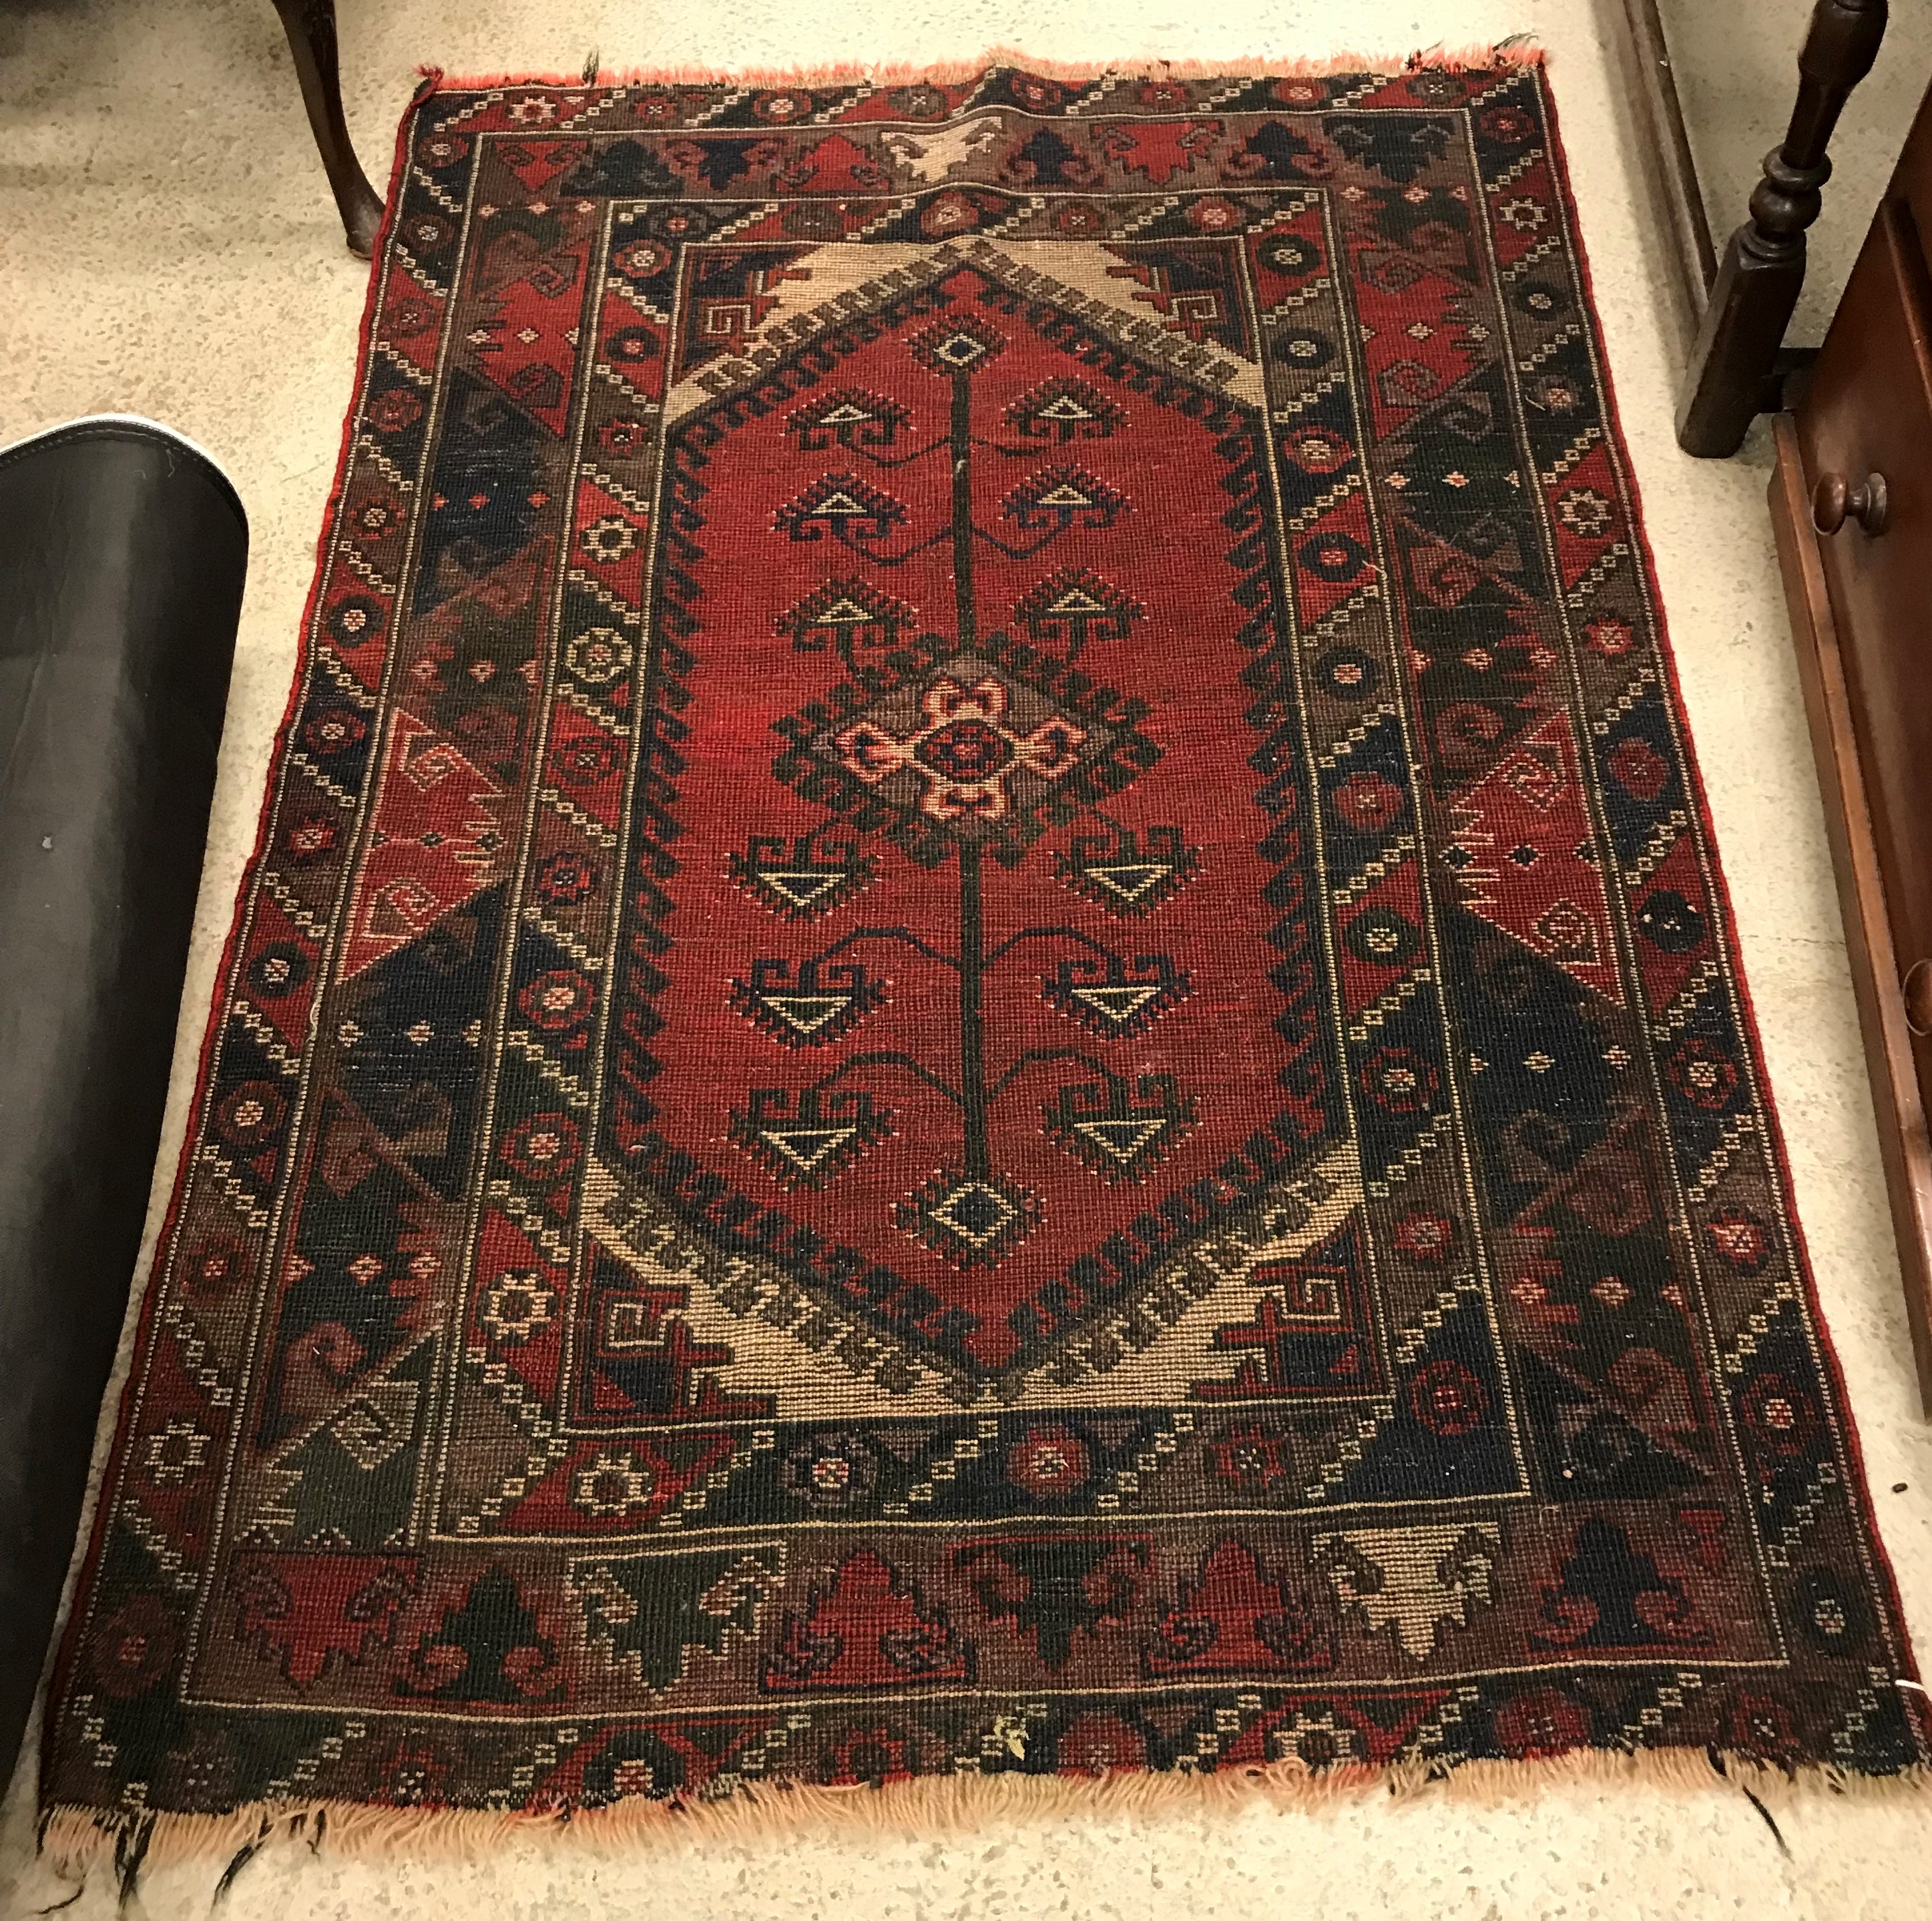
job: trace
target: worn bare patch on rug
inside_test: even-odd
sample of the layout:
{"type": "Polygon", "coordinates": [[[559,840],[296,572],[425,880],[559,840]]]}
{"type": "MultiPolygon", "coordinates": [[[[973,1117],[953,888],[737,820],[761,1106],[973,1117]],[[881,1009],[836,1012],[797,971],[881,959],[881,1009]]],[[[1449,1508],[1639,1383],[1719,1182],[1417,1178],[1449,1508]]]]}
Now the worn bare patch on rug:
{"type": "Polygon", "coordinates": [[[1927,1725],[1801,1250],[1538,66],[1376,73],[1062,78],[1002,67],[956,82],[442,85],[411,109],[303,658],[50,1720],[43,1797],[74,1830],[256,1808],[557,1812],[935,1776],[1306,1773],[1371,1780],[1474,1761],[1675,1749],[1884,1776],[1923,1761],[1927,1725]]]}

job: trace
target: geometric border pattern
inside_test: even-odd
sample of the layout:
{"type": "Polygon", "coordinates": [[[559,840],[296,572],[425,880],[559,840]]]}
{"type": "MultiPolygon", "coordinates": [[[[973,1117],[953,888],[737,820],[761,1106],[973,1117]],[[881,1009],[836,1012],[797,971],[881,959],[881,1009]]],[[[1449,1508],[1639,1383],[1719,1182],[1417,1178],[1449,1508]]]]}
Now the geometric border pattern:
{"type": "Polygon", "coordinates": [[[298,1806],[573,1809],[926,1776],[1448,1768],[1574,1750],[1728,1752],[1784,1767],[1894,1776],[1923,1764],[1928,1740],[1841,1391],[1817,1316],[1539,67],[1079,80],[1000,67],[959,82],[508,84],[425,89],[405,124],[300,668],[200,1068],[188,1142],[50,1711],[42,1798],[76,1831],[298,1806]],[[1215,987],[1215,957],[1183,952],[1232,856],[1188,810],[1201,741],[1164,721],[1155,686],[1166,595],[1194,595],[1199,681],[1214,682],[1214,608],[1227,640],[1275,957],[1240,1002],[1274,1110],[1216,1108],[1193,1032],[1215,987]],[[1129,945],[986,1021],[986,1041],[1055,1022],[1130,1065],[1034,1104],[1024,1152],[984,1122],[968,1017],[1000,888],[1052,889],[1129,945]],[[862,919],[952,970],[960,1023],[922,1053],[864,1038],[908,1020],[903,976],[824,950],[862,919]],[[1132,436],[1162,407],[1211,446],[1185,472],[1219,472],[1220,550],[1148,559],[1184,492],[1132,436]],[[760,931],[716,984],[716,1120],[705,1120],[684,993],[694,913],[760,931]],[[779,717],[736,760],[721,666],[751,607],[779,717]],[[1059,1230],[1040,1165],[1078,1183],[1114,1279],[1090,1260],[1001,1292],[1059,1230]],[[908,1098],[820,1064],[903,1056],[957,1151],[906,1145],[908,1098]],[[769,819],[704,801],[712,769],[770,794],[769,819]],[[916,423],[950,406],[931,486],[916,423]]]}

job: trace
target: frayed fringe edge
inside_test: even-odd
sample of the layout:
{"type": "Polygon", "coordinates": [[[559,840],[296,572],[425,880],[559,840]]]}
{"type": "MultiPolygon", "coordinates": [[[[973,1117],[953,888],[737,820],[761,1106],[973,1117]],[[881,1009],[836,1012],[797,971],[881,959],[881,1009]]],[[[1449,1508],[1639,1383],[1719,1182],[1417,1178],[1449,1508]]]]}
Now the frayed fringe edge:
{"type": "Polygon", "coordinates": [[[1425,1761],[1312,1771],[1293,1762],[1190,1773],[1122,1771],[1090,1778],[1004,1774],[932,1776],[872,1787],[748,1784],[727,1798],[690,1801],[632,1799],[602,1808],[552,1811],[403,1809],[334,1801],[256,1803],[224,1815],[124,1812],[58,1806],[42,1817],[40,1851],[49,1869],[69,1882],[110,1863],[125,1895],[146,1869],[184,1863],[224,1864],[223,1889],[263,1846],[300,1845],[344,1859],[476,1860],[509,1845],[568,1846],[572,1852],[623,1851],[687,1843],[754,1843],[792,1839],[809,1831],[925,1840],[991,1825],[1054,1819],[1136,1818],[1204,1809],[1227,1813],[1256,1806],[1305,1814],[1377,1793],[1408,1800],[1426,1794],[1476,1806],[1499,1806],[1534,1791],[1643,1787],[1678,1792],[1738,1791],[1764,1809],[1814,1796],[1898,1805],[1912,1803],[1932,1788],[1932,1768],[1917,1766],[1894,1775],[1858,1774],[1824,1764],[1784,1770],[1752,1758],[1702,1749],[1672,1748],[1623,1753],[1586,1749],[1516,1761],[1478,1760],[1446,1769],[1425,1761]]]}
{"type": "Polygon", "coordinates": [[[582,88],[638,85],[792,86],[868,84],[956,85],[976,80],[992,69],[1012,67],[1040,77],[1082,83],[1106,78],[1299,78],[1359,73],[1395,76],[1428,69],[1483,71],[1546,64],[1546,51],[1525,34],[1450,50],[1438,46],[1396,56],[1346,53],[1308,58],[1168,61],[1150,56],[1102,63],[1038,60],[1016,49],[996,46],[974,61],[931,63],[837,63],[794,67],[715,68],[696,64],[596,69],[590,79],[578,75],[502,73],[452,76],[433,64],[417,69],[430,92],[488,91],[514,87],[582,88]]]}

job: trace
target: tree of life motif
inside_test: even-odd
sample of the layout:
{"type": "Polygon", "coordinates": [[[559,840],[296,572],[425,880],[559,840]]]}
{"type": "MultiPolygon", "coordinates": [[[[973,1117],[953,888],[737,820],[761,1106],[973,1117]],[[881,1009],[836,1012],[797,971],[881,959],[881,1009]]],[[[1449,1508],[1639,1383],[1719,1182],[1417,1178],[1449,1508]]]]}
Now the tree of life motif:
{"type": "Polygon", "coordinates": [[[1118,949],[1070,925],[1028,926],[990,943],[984,902],[999,872],[1018,866],[1048,829],[1089,823],[1054,859],[1060,879],[1117,917],[1131,920],[1166,899],[1190,875],[1196,859],[1176,829],[1137,830],[1109,817],[1103,803],[1157,762],[1160,751],[1138,728],[1146,704],[1099,685],[1072,664],[1091,640],[1123,639],[1146,610],[1088,568],[1064,567],[1042,579],[1013,610],[1028,637],[982,632],[974,563],[982,546],[1016,560],[1046,553],[1071,529],[1111,529],[1129,505],[1120,492],[1063,454],[1078,440],[1110,436],[1124,418],[1114,402],[1077,378],[1052,378],[1005,410],[1004,433],[979,430],[976,378],[1009,344],[986,317],[971,312],[931,324],[908,343],[918,364],[950,388],[948,432],[922,447],[902,447],[910,410],[886,397],[848,388],[819,396],[788,418],[800,448],[854,455],[779,509],[774,529],[797,541],[831,541],[875,574],[950,542],[955,633],[909,635],[914,612],[868,577],[829,580],[781,622],[801,652],[830,647],[851,679],[779,725],[790,745],[775,764],[779,779],[847,822],[784,843],[758,841],[735,864],[739,878],[789,919],[813,920],[850,896],[883,856],[868,843],[880,837],[924,867],[957,866],[957,939],[950,952],[904,928],[859,927],[802,959],[759,961],[733,990],[739,1009],[788,1046],[814,1047],[839,1038],[879,1002],[881,990],[853,952],[866,942],[896,941],[954,986],[960,1067],[956,1083],[904,1050],[860,1050],[796,1092],[760,1088],[734,1119],[736,1137],[784,1185],[822,1188],[890,1128],[880,1077],[910,1074],[958,1112],[964,1152],[899,1203],[897,1224],[947,1260],[967,1268],[997,1265],[1039,1219],[1037,1197],[994,1163],[990,1116],[1035,1069],[1073,1068],[1042,1110],[1048,1134],[1108,1180],[1138,1180],[1192,1125],[1193,1107],[1170,1073],[1122,1071],[1083,1045],[1031,1046],[996,1074],[987,1065],[985,990],[989,976],[1028,946],[1049,954],[1044,998],[1091,1035],[1108,1041],[1133,1038],[1189,992],[1188,976],[1163,952],[1118,949]],[[951,514],[937,529],[910,526],[903,504],[852,470],[950,460],[951,514]],[[986,459],[1025,463],[992,528],[974,520],[974,467],[986,459]]]}

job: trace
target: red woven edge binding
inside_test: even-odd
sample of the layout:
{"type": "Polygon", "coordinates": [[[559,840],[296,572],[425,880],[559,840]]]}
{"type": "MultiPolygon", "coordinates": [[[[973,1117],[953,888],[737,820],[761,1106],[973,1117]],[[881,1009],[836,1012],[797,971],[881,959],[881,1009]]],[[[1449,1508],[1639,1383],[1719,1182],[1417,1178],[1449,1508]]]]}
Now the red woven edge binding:
{"type": "MultiPolygon", "coordinates": [[[[1916,1682],[1920,1677],[1894,1566],[1872,1503],[1870,1481],[1842,1368],[1821,1304],[1785,1144],[1784,1133],[1768,1071],[1758,1017],[1746,975],[1730,889],[1669,634],[1664,601],[1642,507],[1641,494],[1622,424],[1576,200],[1560,136],[1555,102],[1546,76],[1540,82],[1552,164],[1562,192],[1585,299],[1596,326],[1605,414],[1629,497],[1631,522],[1648,583],[1666,690],[1672,706],[1688,790],[1694,799],[1714,882],[1732,984],[1740,1005],[1756,1089],[1762,1105],[1816,1344],[1834,1400],[1846,1457],[1857,1484],[1853,1500],[1876,1554],[1877,1569],[1901,1632],[1902,1680],[1916,1682]]],[[[1907,1689],[1900,1705],[1920,1728],[1922,1743],[1932,1744],[1932,1705],[1922,1692],[1907,1689]]]]}
{"type": "MultiPolygon", "coordinates": [[[[89,1525],[88,1547],[72,1590],[76,1605],[91,1593],[131,1436],[134,1398],[151,1352],[160,1290],[155,1284],[174,1247],[224,1017],[231,1000],[248,907],[255,893],[275,808],[277,778],[284,765],[289,739],[314,665],[315,624],[368,367],[386,246],[406,177],[408,134],[416,112],[435,89],[426,78],[418,82],[399,124],[384,214],[373,244],[355,369],[334,473],[317,541],[315,567],[298,632],[297,658],[287,699],[271,747],[254,843],[237,885],[202,1038],[187,1121],[170,1200],[146,1270],[135,1278],[140,1305],[128,1374],[115,1401],[113,1443],[89,1525]]],[[[48,1704],[64,1698],[84,1621],[82,1607],[74,1605],[64,1625],[44,1698],[48,1704]]],[[[43,1728],[39,1794],[44,1805],[48,1743],[43,1728]]]]}

